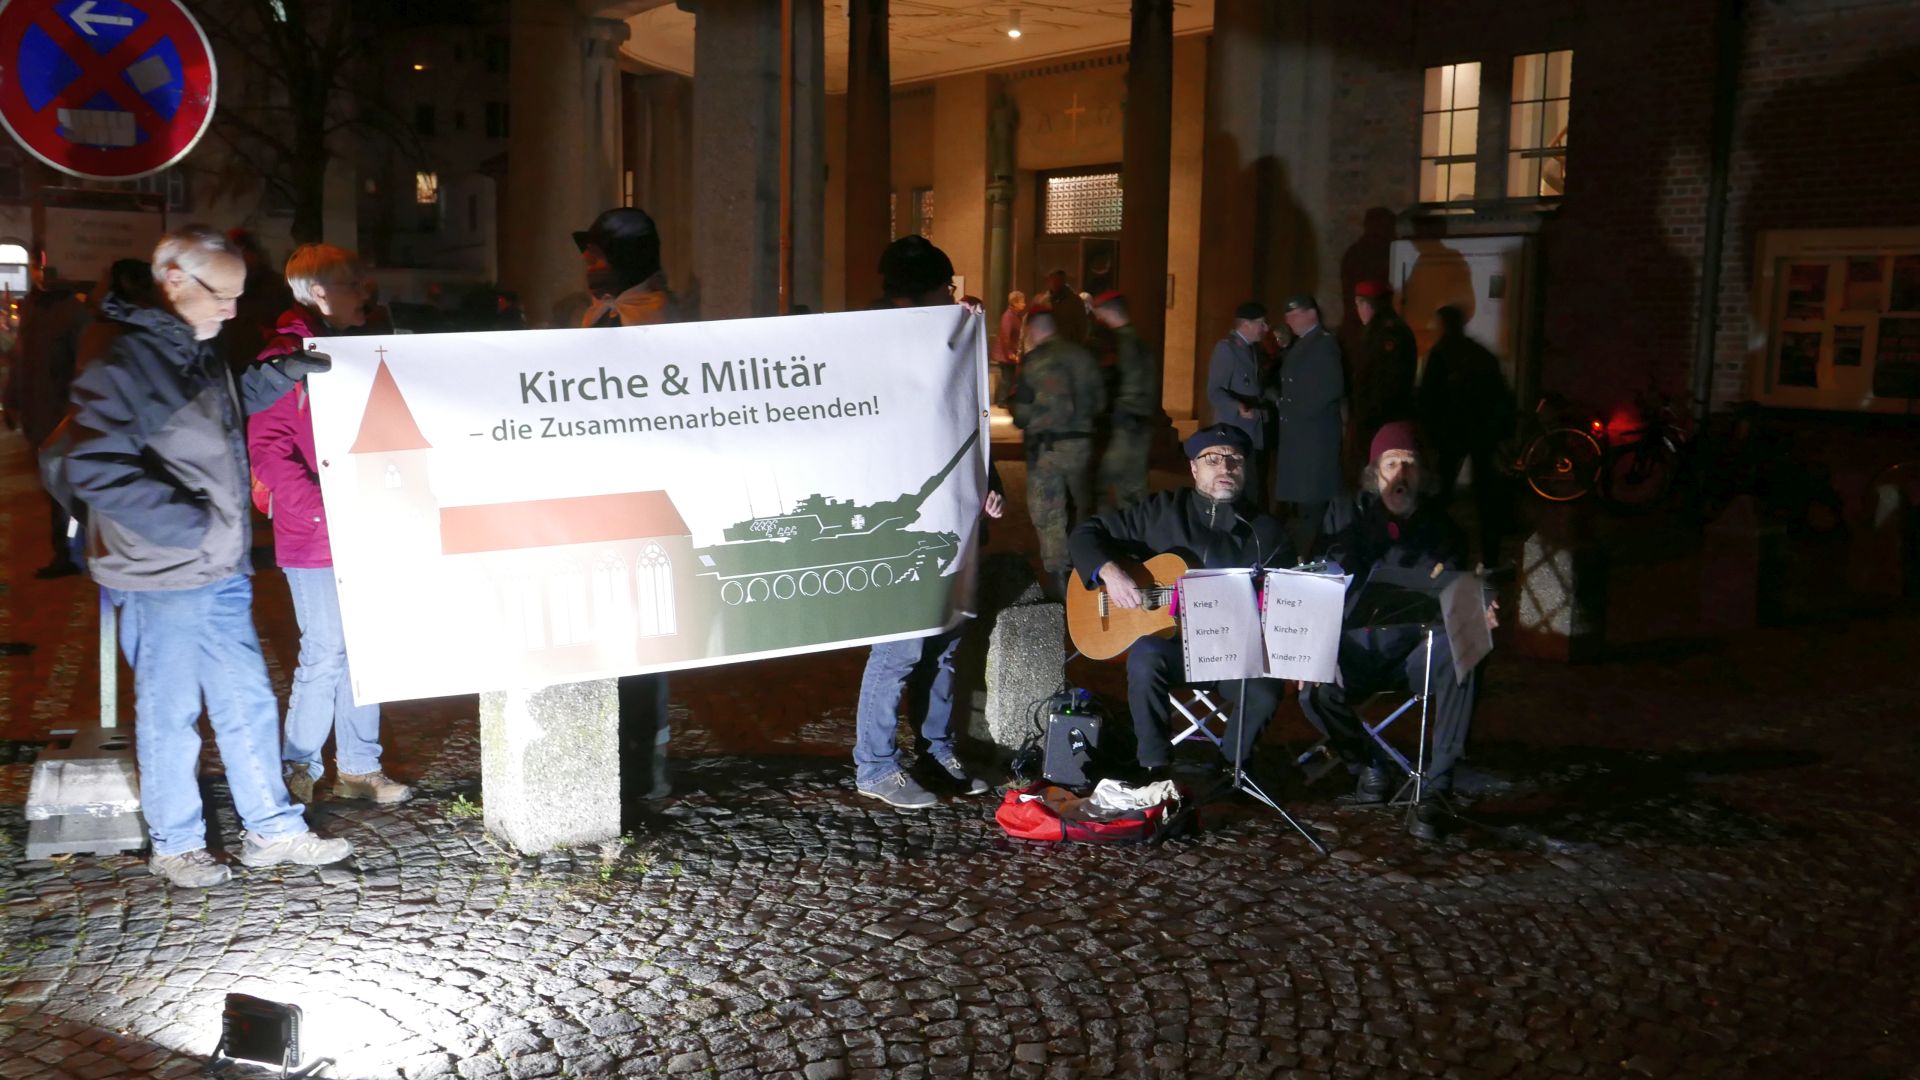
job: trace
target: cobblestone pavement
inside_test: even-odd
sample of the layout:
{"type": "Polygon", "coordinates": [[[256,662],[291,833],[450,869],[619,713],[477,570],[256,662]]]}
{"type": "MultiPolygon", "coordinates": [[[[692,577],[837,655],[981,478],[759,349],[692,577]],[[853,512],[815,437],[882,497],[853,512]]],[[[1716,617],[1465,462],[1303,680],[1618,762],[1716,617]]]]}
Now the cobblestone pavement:
{"type": "MultiPolygon", "coordinates": [[[[233,989],[303,1004],[308,1053],[335,1057],[342,1077],[687,1075],[1848,1077],[1920,1077],[1914,727],[1920,620],[1904,617],[1773,631],[1572,669],[1495,659],[1463,782],[1470,824],[1429,845],[1406,839],[1391,814],[1337,806],[1325,788],[1285,796],[1331,843],[1333,858],[1316,858],[1277,819],[1248,803],[1210,812],[1200,835],[1158,849],[1055,847],[1007,841],[978,799],[905,814],[855,796],[848,760],[858,653],[677,675],[676,796],[628,841],[526,859],[492,844],[470,809],[480,790],[471,697],[390,707],[387,762],[424,792],[396,810],[324,803],[313,812],[319,828],[352,839],[358,854],[335,869],[250,871],[209,892],[169,891],[135,856],[21,862],[23,797],[35,741],[50,727],[93,712],[93,589],[83,581],[36,582],[42,511],[11,440],[0,450],[0,637],[37,643],[32,656],[0,660],[0,1077],[190,1075],[215,1043],[221,997],[233,989]]],[[[260,574],[260,619],[283,691],[295,645],[283,582],[260,574]]],[[[1307,736],[1290,703],[1262,753],[1278,763],[1307,736]]],[[[211,753],[207,773],[219,836],[234,843],[238,829],[211,753]]],[[[1118,673],[1103,667],[1076,674],[1111,691],[1118,673]]]]}

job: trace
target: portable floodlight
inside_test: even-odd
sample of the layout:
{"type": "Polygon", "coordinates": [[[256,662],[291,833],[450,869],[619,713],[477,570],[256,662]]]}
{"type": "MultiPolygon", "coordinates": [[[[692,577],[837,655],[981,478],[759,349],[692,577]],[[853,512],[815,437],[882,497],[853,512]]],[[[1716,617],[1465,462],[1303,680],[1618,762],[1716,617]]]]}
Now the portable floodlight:
{"type": "MultiPolygon", "coordinates": [[[[222,1033],[213,1053],[214,1062],[226,1058],[281,1066],[283,1079],[289,1076],[288,1070],[300,1062],[300,1031],[302,1024],[302,1010],[297,1005],[274,1002],[244,994],[231,993],[226,996],[222,1017],[222,1033]]],[[[331,1061],[323,1057],[295,1075],[306,1076],[331,1061]]]]}

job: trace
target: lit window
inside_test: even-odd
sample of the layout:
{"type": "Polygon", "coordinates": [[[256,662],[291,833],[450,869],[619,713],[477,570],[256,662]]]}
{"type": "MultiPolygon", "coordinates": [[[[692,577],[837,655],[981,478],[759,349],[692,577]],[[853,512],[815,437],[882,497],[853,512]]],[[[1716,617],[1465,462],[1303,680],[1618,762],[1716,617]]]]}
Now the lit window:
{"type": "Polygon", "coordinates": [[[1428,203],[1471,201],[1474,195],[1481,64],[1474,62],[1426,68],[1425,74],[1420,171],[1420,201],[1428,203]]]}
{"type": "Polygon", "coordinates": [[[420,205],[433,205],[438,203],[439,191],[437,172],[421,171],[416,173],[416,203],[420,205]]]}
{"type": "Polygon", "coordinates": [[[1513,64],[1513,102],[1511,106],[1507,185],[1507,195],[1517,198],[1552,198],[1564,194],[1572,56],[1570,49],[1561,51],[1515,56],[1513,64]]]}
{"type": "Polygon", "coordinates": [[[1044,192],[1044,231],[1049,234],[1068,235],[1120,231],[1123,199],[1119,172],[1046,177],[1044,192]]]}

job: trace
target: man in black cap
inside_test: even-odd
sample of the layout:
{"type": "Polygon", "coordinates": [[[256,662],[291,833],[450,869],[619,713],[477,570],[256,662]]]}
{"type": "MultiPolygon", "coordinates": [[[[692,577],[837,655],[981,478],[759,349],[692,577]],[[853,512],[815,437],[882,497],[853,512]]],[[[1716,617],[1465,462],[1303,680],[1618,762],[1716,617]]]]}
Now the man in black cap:
{"type": "MultiPolygon", "coordinates": [[[[1069,549],[1073,568],[1090,585],[1103,585],[1115,607],[1136,609],[1143,598],[1126,565],[1163,553],[1176,553],[1193,568],[1293,567],[1298,559],[1279,522],[1247,499],[1246,470],[1252,444],[1243,428],[1221,422],[1198,432],[1184,442],[1194,486],[1158,492],[1131,507],[1085,521],[1070,534],[1069,549]]],[[[1135,730],[1138,765],[1150,771],[1166,769],[1171,755],[1168,726],[1170,690],[1186,681],[1179,638],[1145,637],[1133,644],[1127,661],[1129,706],[1135,730]]],[[[1263,678],[1245,680],[1244,710],[1233,719],[1230,744],[1222,752],[1249,754],[1284,692],[1281,680],[1263,678]]],[[[1239,687],[1226,689],[1226,699],[1239,702],[1239,687]]]]}
{"type": "Polygon", "coordinates": [[[1238,427],[1248,435],[1251,449],[1245,481],[1257,500],[1260,496],[1257,480],[1257,457],[1267,444],[1264,433],[1266,408],[1261,367],[1263,340],[1268,331],[1267,310],[1263,304],[1249,300],[1235,307],[1233,330],[1214,347],[1209,366],[1207,394],[1214,421],[1238,427]]]}
{"type": "MultiPolygon", "coordinates": [[[[651,217],[639,208],[619,207],[603,211],[586,230],[572,233],[582,255],[587,286],[593,301],[579,322],[582,328],[652,325],[679,321],[679,315],[660,263],[658,234],[651,217]]],[[[662,674],[621,676],[618,681],[622,802],[629,807],[638,799],[663,799],[671,792],[666,765],[670,737],[668,679],[662,674]]]]}
{"type": "Polygon", "coordinates": [[[660,242],[655,224],[647,213],[636,207],[617,207],[602,212],[586,230],[572,233],[585,263],[587,287],[593,301],[581,321],[582,327],[647,325],[680,321],[660,260],[660,242]]]}
{"type": "Polygon", "coordinates": [[[1296,550],[1312,555],[1328,505],[1342,493],[1341,451],[1346,413],[1346,382],[1341,348],[1336,338],[1323,328],[1315,299],[1302,293],[1286,300],[1284,318],[1295,339],[1282,361],[1277,407],[1273,499],[1292,506],[1288,528],[1296,550]]]}
{"type": "MultiPolygon", "coordinates": [[[[900,702],[906,697],[926,772],[958,794],[979,795],[991,790],[988,782],[972,774],[957,756],[953,728],[953,655],[964,633],[964,625],[924,637],[882,642],[872,645],[864,671],[856,713],[855,765],[857,793],[902,809],[922,809],[937,805],[938,797],[912,778],[896,745],[900,702]]],[[[916,234],[892,241],[878,262],[885,292],[878,308],[939,306],[954,303],[951,260],[942,250],[916,234]]],[[[993,519],[1003,516],[1004,498],[997,472],[989,466],[989,488],[981,511],[993,519]]]]}

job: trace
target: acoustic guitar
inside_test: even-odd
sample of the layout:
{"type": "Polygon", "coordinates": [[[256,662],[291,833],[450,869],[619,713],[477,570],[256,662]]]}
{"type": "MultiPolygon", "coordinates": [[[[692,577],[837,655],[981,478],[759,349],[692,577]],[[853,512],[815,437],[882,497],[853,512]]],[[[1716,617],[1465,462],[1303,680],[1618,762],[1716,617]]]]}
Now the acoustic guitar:
{"type": "Polygon", "coordinates": [[[1140,586],[1142,605],[1136,609],[1124,609],[1112,604],[1104,586],[1087,586],[1078,574],[1073,575],[1064,598],[1069,637],[1076,650],[1090,659],[1107,660],[1125,653],[1138,639],[1147,636],[1172,637],[1176,624],[1172,611],[1176,583],[1190,568],[1177,554],[1160,554],[1137,566],[1123,563],[1140,586]]]}

